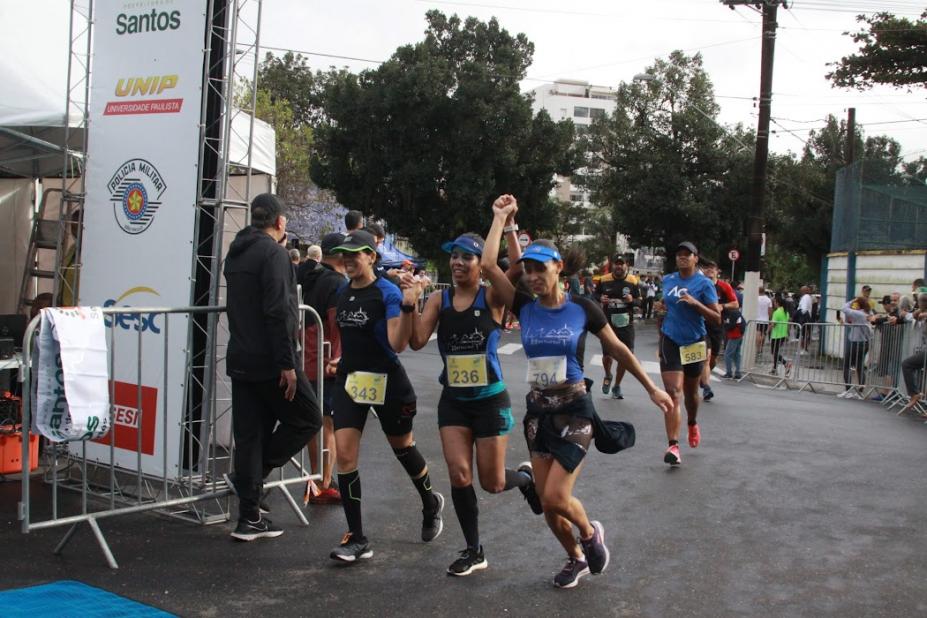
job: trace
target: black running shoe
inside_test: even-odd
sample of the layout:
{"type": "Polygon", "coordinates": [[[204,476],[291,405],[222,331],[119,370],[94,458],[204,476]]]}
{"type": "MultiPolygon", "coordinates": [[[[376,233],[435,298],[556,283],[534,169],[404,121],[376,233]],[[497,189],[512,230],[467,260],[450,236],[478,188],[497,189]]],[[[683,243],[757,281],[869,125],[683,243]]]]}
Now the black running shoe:
{"type": "Polygon", "coordinates": [[[443,522],[442,513],[445,502],[443,495],[437,492],[432,492],[436,499],[436,506],[432,509],[423,509],[423,518],[421,538],[425,542],[430,542],[439,536],[443,530],[443,522]]]}
{"type": "Polygon", "coordinates": [[[611,394],[612,392],[612,398],[618,400],[622,400],[624,399],[622,391],[620,385],[616,384],[612,389],[611,394]]]}
{"type": "Polygon", "coordinates": [[[560,572],[554,577],[553,584],[559,588],[571,588],[576,586],[581,578],[591,572],[586,561],[570,557],[560,572]]]}
{"type": "Polygon", "coordinates": [[[245,520],[239,520],[237,527],[230,535],[237,540],[249,542],[261,538],[274,538],[283,534],[284,530],[276,526],[267,518],[262,518],[256,522],[252,522],[245,520]]]}
{"type": "Polygon", "coordinates": [[[714,397],[714,393],[710,386],[705,386],[707,387],[703,387],[703,401],[710,401],[714,397]]]}
{"type": "Polygon", "coordinates": [[[477,550],[468,547],[468,548],[459,552],[459,558],[448,567],[447,571],[448,575],[457,576],[466,576],[476,570],[487,569],[488,563],[485,558],[482,546],[477,550]]]}
{"type": "Polygon", "coordinates": [[[533,513],[539,515],[543,514],[543,508],[534,483],[533,468],[529,461],[525,461],[518,466],[517,471],[526,474],[531,478],[531,482],[527,485],[519,487],[519,489],[528,503],[533,513]]]}
{"type": "Polygon", "coordinates": [[[603,572],[608,565],[610,558],[610,553],[605,544],[605,539],[604,528],[599,521],[592,521],[591,524],[594,529],[594,533],[591,539],[585,541],[581,539],[580,542],[586,557],[591,574],[599,574],[603,572]]]}
{"type": "Polygon", "coordinates": [[[331,552],[330,557],[335,560],[351,563],[361,560],[365,560],[372,557],[373,553],[366,538],[355,539],[352,533],[348,532],[343,537],[340,545],[331,552]]]}

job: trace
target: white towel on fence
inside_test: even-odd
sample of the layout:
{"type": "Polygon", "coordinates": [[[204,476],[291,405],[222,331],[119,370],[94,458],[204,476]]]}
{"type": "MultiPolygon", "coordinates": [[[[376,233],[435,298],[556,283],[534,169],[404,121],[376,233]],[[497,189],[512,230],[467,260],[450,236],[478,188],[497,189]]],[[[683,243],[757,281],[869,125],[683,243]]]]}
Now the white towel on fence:
{"type": "Polygon", "coordinates": [[[38,366],[35,425],[36,431],[54,442],[100,438],[108,433],[110,425],[106,337],[102,311],[99,307],[43,308],[38,341],[38,366]]]}

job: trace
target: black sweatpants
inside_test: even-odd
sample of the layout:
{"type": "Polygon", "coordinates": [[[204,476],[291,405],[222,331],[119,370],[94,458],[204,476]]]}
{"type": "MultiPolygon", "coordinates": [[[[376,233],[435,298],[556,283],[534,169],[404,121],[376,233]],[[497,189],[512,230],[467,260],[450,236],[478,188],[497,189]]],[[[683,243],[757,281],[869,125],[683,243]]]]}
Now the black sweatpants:
{"type": "Polygon", "coordinates": [[[259,502],[264,478],[275,468],[281,466],[302,449],[319,430],[321,423],[320,409],[315,392],[302,371],[297,370],[297,388],[293,401],[287,401],[278,380],[251,382],[232,379],[233,434],[235,441],[234,467],[236,476],[236,489],[239,495],[239,516],[255,522],[259,517],[259,502]]]}

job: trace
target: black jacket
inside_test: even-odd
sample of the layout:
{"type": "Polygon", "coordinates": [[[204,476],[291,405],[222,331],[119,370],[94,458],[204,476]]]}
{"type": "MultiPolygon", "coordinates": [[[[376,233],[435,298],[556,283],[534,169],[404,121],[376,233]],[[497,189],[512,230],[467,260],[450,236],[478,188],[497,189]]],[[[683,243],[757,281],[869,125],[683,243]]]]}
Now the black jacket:
{"type": "Polygon", "coordinates": [[[227,307],[230,335],[226,364],[227,374],[233,378],[246,381],[263,381],[278,378],[282,370],[294,369],[297,365],[295,339],[298,323],[298,303],[294,272],[287,251],[262,230],[249,226],[238,233],[232,243],[224,265],[224,273],[227,284],[227,307]]]}

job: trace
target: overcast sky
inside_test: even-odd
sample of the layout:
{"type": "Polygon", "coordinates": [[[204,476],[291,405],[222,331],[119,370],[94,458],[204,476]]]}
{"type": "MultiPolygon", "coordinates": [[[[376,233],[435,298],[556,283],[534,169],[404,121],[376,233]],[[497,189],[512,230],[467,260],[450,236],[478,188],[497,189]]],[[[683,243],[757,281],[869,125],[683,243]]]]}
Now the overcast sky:
{"type": "MultiPolygon", "coordinates": [[[[731,10],[716,0],[469,0],[439,3],[433,0],[263,0],[262,45],[306,52],[313,67],[346,66],[355,71],[373,67],[375,63],[320,55],[341,56],[377,61],[388,58],[398,46],[422,39],[425,26],[424,13],[431,8],[486,20],[494,15],[512,33],[524,32],[535,45],[535,57],[522,88],[527,90],[555,78],[579,79],[610,87],[629,79],[674,49],[701,53],[722,109],[721,121],[756,126],[754,99],[759,91],[760,15],[748,7],[731,10]]],[[[898,140],[907,156],[927,155],[927,93],[880,88],[864,93],[833,89],[825,79],[827,64],[856,49],[844,31],[859,29],[854,18],[857,13],[887,10],[914,17],[927,7],[927,2],[904,0],[795,0],[788,10],[780,10],[774,83],[772,148],[778,151],[801,150],[809,128],[821,127],[828,112],[844,119],[848,107],[854,106],[867,135],[886,134],[898,140]]],[[[66,11],[57,19],[53,8],[67,4],[66,0],[0,0],[0,38],[17,50],[0,62],[46,63],[58,66],[63,76],[64,58],[55,41],[67,39],[66,11]]]]}

